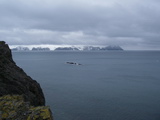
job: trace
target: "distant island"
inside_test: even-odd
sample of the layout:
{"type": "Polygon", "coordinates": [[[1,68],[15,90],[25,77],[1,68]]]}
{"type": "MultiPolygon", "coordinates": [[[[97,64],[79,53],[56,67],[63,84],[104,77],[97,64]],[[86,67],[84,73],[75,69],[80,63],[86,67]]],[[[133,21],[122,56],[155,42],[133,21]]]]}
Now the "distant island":
{"type": "Polygon", "coordinates": [[[59,47],[54,50],[56,51],[62,50],[66,50],[69,51],[67,50],[72,51],[79,51],[79,49],[75,47],[59,47]]]}
{"type": "Polygon", "coordinates": [[[29,48],[27,47],[18,46],[18,47],[10,49],[13,51],[29,51],[29,48]]]}
{"type": "Polygon", "coordinates": [[[39,47],[33,47],[31,50],[27,47],[18,46],[18,47],[10,49],[13,51],[50,51],[50,48],[46,47],[45,48],[39,47]]]}
{"type": "Polygon", "coordinates": [[[101,50],[124,50],[119,46],[109,46],[101,48],[101,50]]]}
{"type": "MultiPolygon", "coordinates": [[[[109,51],[113,50],[118,51],[116,50],[120,51],[124,51],[123,50],[120,46],[110,46],[102,47],[88,46],[78,47],[72,46],[74,47],[58,47],[53,50],[56,51],[109,51]]],[[[20,46],[10,49],[13,51],[50,51],[52,50],[48,47],[34,47],[30,49],[27,47],[20,46]]]]}
{"type": "Polygon", "coordinates": [[[37,47],[38,48],[33,47],[32,50],[33,51],[50,51],[50,48],[46,47],[47,48],[37,47]]]}
{"type": "Polygon", "coordinates": [[[114,46],[100,47],[89,46],[85,46],[81,49],[80,49],[76,47],[59,47],[54,50],[57,51],[62,51],[60,50],[69,51],[104,51],[110,50],[114,50],[118,51],[116,50],[122,51],[123,49],[119,46],[114,46]]]}

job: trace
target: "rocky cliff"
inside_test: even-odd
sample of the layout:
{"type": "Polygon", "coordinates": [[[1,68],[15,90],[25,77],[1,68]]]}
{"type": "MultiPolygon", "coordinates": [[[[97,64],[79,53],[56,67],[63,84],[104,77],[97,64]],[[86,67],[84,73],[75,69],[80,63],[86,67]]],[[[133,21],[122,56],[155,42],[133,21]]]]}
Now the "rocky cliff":
{"type": "Polygon", "coordinates": [[[40,106],[45,105],[45,99],[41,88],[39,84],[25,73],[22,69],[18,67],[14,61],[13,62],[11,51],[8,46],[4,41],[0,41],[0,96],[7,95],[22,95],[26,101],[31,102],[29,103],[33,106],[40,106]]]}

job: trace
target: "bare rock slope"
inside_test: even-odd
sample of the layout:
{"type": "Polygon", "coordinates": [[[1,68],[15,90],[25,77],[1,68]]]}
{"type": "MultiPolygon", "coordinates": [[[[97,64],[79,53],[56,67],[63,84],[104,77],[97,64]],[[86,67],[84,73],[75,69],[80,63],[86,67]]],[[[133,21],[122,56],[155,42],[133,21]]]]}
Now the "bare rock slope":
{"type": "Polygon", "coordinates": [[[31,102],[29,103],[33,106],[40,106],[45,105],[45,99],[41,88],[39,84],[25,73],[22,69],[18,67],[14,61],[13,62],[11,51],[8,46],[4,41],[0,41],[0,96],[7,95],[22,95],[26,101],[31,102]]]}

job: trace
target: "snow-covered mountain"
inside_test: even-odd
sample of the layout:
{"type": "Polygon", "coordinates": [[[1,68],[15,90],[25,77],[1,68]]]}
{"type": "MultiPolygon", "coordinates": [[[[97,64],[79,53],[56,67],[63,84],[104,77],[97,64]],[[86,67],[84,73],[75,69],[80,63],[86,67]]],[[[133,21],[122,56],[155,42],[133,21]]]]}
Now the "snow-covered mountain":
{"type": "Polygon", "coordinates": [[[54,50],[57,51],[62,51],[60,50],[69,51],[79,51],[77,50],[86,51],[99,51],[112,50],[124,50],[119,46],[114,46],[100,47],[89,46],[85,46],[81,49],[77,47],[58,47],[54,50]]]}
{"type": "Polygon", "coordinates": [[[15,48],[10,49],[13,51],[29,51],[29,48],[27,47],[19,46],[15,48]]]}

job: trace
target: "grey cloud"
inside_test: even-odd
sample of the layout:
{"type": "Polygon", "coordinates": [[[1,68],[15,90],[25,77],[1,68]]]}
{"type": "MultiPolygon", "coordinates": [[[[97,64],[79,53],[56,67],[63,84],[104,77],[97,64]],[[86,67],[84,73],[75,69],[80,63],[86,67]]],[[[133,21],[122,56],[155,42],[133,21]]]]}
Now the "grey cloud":
{"type": "Polygon", "coordinates": [[[160,23],[159,25],[160,17],[160,7],[159,9],[160,2],[157,0],[145,0],[140,1],[136,0],[123,0],[119,2],[118,0],[90,0],[86,1],[82,0],[61,0],[57,1],[53,0],[47,0],[43,1],[39,0],[22,0],[24,1],[16,0],[12,1],[0,0],[0,13],[1,17],[0,22],[1,26],[0,27],[0,40],[6,40],[10,44],[72,44],[70,45],[78,44],[76,45],[82,44],[86,45],[95,44],[99,45],[118,44],[124,46],[131,46],[140,45],[149,46],[146,44],[150,44],[150,46],[160,46],[159,40],[160,38],[160,23]]]}

